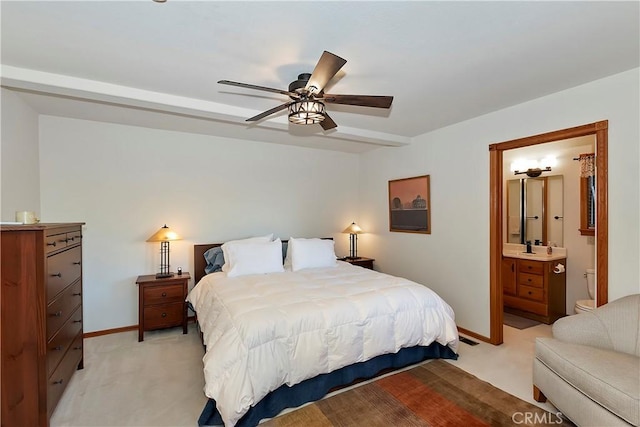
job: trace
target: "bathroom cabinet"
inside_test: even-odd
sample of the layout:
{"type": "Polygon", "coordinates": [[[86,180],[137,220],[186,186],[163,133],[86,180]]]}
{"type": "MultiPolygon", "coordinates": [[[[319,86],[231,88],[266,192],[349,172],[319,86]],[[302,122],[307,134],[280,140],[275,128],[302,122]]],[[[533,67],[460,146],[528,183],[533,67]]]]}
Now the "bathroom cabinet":
{"type": "Polygon", "coordinates": [[[559,273],[554,272],[555,266],[560,263],[566,266],[566,258],[552,261],[542,261],[509,257],[503,257],[502,264],[502,280],[504,308],[507,312],[549,324],[566,315],[566,271],[559,273]]]}

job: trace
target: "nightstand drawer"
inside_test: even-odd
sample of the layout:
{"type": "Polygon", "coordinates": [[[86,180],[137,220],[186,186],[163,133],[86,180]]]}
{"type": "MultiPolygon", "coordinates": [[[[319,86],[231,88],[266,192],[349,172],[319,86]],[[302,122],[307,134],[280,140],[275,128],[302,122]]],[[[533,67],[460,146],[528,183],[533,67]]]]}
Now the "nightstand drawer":
{"type": "Polygon", "coordinates": [[[150,330],[182,325],[183,321],[184,307],[186,306],[181,302],[179,303],[175,303],[162,305],[150,306],[144,308],[144,330],[150,330]]]}
{"type": "Polygon", "coordinates": [[[166,285],[154,287],[145,287],[143,291],[144,303],[145,307],[152,305],[177,302],[183,303],[183,285],[179,284],[175,285],[166,285]]]}

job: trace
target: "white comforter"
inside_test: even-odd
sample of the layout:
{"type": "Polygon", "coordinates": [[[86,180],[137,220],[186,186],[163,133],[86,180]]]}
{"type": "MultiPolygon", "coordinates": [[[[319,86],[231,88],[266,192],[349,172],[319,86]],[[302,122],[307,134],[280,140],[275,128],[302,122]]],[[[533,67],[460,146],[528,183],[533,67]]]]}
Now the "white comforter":
{"type": "Polygon", "coordinates": [[[293,385],[306,379],[387,353],[393,353],[404,347],[430,344],[435,341],[457,351],[458,337],[453,310],[435,293],[425,286],[400,278],[339,262],[337,267],[228,278],[224,272],[206,275],[189,294],[187,300],[191,302],[197,312],[207,350],[204,358],[205,394],[215,401],[226,426],[233,426],[249,409],[271,391],[284,384],[293,385]]]}

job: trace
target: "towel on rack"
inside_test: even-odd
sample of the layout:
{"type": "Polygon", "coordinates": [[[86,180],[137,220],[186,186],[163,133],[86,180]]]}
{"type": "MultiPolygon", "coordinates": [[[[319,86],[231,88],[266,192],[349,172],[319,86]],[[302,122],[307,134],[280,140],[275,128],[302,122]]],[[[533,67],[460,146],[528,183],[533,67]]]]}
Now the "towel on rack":
{"type": "Polygon", "coordinates": [[[520,233],[520,217],[518,216],[509,216],[508,221],[508,226],[509,234],[515,235],[519,235],[520,233]]]}

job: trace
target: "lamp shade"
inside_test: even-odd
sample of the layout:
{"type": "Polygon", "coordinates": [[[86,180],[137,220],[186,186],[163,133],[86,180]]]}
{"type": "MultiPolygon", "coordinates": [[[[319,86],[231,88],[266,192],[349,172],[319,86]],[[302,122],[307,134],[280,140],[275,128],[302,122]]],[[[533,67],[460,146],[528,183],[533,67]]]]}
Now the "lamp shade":
{"type": "Polygon", "coordinates": [[[342,233],[349,234],[361,234],[365,232],[354,222],[353,223],[343,230],[342,233]]]}
{"type": "Polygon", "coordinates": [[[163,242],[167,241],[181,240],[181,237],[177,233],[173,231],[165,224],[164,226],[160,228],[157,232],[147,239],[147,242],[163,242]]]}

